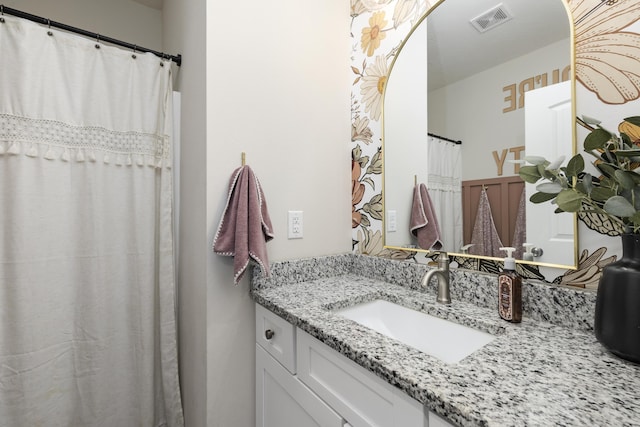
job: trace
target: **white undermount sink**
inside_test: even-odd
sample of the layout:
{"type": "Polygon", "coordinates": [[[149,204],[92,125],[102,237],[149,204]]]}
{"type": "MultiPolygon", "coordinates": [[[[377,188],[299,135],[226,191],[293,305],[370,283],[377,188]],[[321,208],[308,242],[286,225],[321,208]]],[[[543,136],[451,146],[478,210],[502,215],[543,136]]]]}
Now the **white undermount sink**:
{"type": "Polygon", "coordinates": [[[491,334],[420,312],[383,300],[375,300],[374,301],[336,310],[335,313],[403,343],[439,359],[446,363],[456,363],[495,339],[491,334]]]}

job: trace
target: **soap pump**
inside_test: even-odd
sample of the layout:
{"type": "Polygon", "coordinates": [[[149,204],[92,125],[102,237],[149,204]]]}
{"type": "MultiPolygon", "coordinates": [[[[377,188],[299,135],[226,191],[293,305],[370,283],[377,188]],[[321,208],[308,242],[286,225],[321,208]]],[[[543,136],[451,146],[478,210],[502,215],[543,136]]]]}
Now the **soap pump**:
{"type": "Polygon", "coordinates": [[[499,249],[506,252],[507,256],[504,260],[504,268],[498,277],[498,304],[500,318],[515,323],[521,322],[522,316],[522,284],[520,276],[515,271],[516,265],[513,257],[514,247],[503,247],[499,249]]]}
{"type": "Polygon", "coordinates": [[[532,261],[534,260],[534,256],[532,252],[532,248],[534,247],[534,244],[528,243],[523,243],[524,252],[523,253],[523,260],[526,261],[532,261]]]}

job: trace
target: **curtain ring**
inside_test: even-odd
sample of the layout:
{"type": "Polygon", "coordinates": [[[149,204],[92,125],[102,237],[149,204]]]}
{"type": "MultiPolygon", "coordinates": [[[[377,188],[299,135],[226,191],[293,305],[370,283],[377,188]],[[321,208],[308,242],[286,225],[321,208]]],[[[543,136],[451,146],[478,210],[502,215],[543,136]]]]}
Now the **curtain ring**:
{"type": "Polygon", "coordinates": [[[100,40],[100,35],[98,34],[96,34],[96,42],[95,47],[96,49],[100,49],[100,44],[99,46],[100,40]]]}
{"type": "Polygon", "coordinates": [[[136,53],[137,51],[137,45],[134,45],[133,50],[133,54],[131,55],[133,59],[136,59],[137,57],[136,53]]]}
{"type": "Polygon", "coordinates": [[[0,5],[0,23],[4,23],[5,22],[4,15],[4,5],[0,5]]]}

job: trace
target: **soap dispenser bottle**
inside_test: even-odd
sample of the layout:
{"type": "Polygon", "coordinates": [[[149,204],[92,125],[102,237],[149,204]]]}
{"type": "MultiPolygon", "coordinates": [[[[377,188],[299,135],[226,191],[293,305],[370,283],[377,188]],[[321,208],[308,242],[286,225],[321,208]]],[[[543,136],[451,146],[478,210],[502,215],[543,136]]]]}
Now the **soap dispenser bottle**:
{"type": "Polygon", "coordinates": [[[522,316],[522,282],[520,276],[515,272],[516,265],[513,257],[514,247],[504,247],[499,249],[506,251],[507,256],[504,260],[504,268],[498,277],[498,298],[499,314],[502,319],[515,323],[521,322],[522,316]]]}
{"type": "Polygon", "coordinates": [[[523,243],[524,252],[523,253],[523,260],[526,261],[532,261],[534,260],[534,256],[532,250],[534,246],[533,244],[529,243],[523,243]]]}

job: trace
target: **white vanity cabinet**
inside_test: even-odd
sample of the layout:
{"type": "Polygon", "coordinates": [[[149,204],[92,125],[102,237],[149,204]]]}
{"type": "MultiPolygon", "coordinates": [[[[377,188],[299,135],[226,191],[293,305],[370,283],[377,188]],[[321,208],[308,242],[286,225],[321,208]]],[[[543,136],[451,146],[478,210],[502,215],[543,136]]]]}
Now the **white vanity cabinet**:
{"type": "Polygon", "coordinates": [[[305,385],[299,379],[296,375],[295,358],[295,327],[256,303],[256,427],[342,427],[347,424],[343,419],[305,385]]]}
{"type": "Polygon", "coordinates": [[[305,332],[295,328],[288,322],[256,303],[256,418],[258,427],[338,426],[351,427],[448,427],[453,425],[426,409],[420,403],[305,332]]]}

